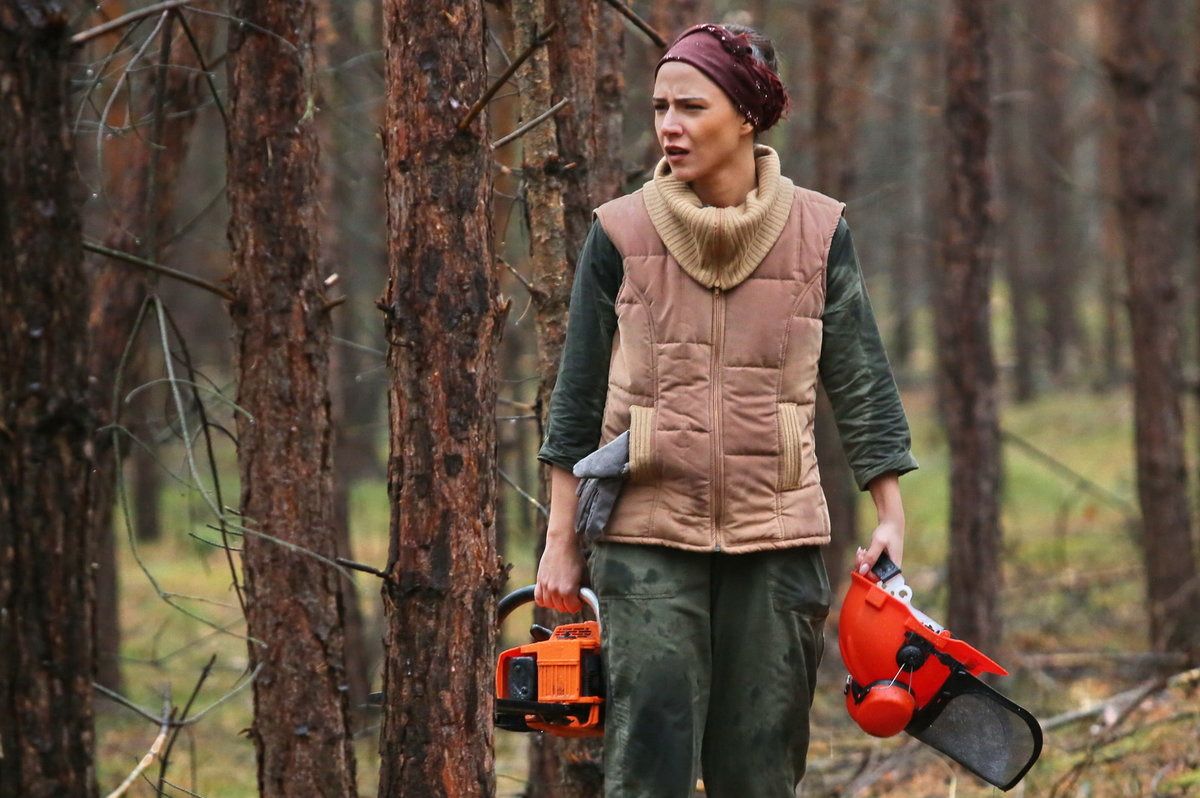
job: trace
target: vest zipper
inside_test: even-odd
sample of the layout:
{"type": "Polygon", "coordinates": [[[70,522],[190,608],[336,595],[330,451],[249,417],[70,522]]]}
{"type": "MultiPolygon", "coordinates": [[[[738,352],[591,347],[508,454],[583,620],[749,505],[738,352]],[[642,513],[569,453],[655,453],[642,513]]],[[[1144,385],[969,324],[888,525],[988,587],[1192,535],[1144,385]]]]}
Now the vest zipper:
{"type": "Polygon", "coordinates": [[[715,552],[720,552],[722,547],[721,522],[723,491],[723,442],[721,438],[721,408],[722,390],[721,349],[723,342],[724,325],[723,298],[721,287],[713,287],[713,340],[711,374],[712,395],[713,443],[713,495],[712,499],[713,515],[712,540],[715,552]]]}

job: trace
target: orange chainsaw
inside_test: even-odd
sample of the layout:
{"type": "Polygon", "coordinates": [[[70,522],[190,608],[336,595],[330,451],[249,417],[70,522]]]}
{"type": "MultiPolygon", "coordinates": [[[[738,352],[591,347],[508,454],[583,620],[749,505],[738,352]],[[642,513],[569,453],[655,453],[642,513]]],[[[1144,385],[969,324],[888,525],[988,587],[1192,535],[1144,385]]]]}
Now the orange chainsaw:
{"type": "MultiPolygon", "coordinates": [[[[495,726],[513,731],[540,731],[563,737],[589,737],[602,735],[605,683],[601,660],[601,627],[599,621],[599,602],[594,592],[584,587],[579,594],[597,620],[559,625],[552,631],[535,623],[530,630],[532,642],[503,651],[499,656],[496,671],[495,726]]],[[[534,600],[535,585],[529,585],[507,595],[497,604],[498,625],[515,609],[534,600]]]]}

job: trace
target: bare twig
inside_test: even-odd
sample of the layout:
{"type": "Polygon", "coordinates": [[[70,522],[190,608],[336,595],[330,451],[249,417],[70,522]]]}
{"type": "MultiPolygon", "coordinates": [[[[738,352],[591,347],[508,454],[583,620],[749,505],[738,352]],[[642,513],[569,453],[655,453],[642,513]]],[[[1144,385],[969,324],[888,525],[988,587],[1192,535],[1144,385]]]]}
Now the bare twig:
{"type": "Polygon", "coordinates": [[[1092,765],[1099,749],[1104,746],[1117,728],[1147,699],[1167,686],[1168,680],[1164,678],[1159,678],[1140,688],[1131,700],[1108,726],[1106,733],[1096,738],[1089,747],[1085,756],[1057,780],[1050,794],[1052,798],[1068,793],[1085,769],[1092,765]]]}
{"type": "Polygon", "coordinates": [[[1138,510],[1124,498],[1112,492],[1048,454],[1020,436],[1007,430],[1001,430],[1001,438],[1015,445],[1073,482],[1097,498],[1119,510],[1128,518],[1135,519],[1140,517],[1138,510]]]}
{"type": "MultiPolygon", "coordinates": [[[[1157,680],[1114,695],[1090,707],[1066,712],[1041,722],[1044,731],[1048,731],[1102,714],[1112,708],[1126,708],[1131,704],[1136,704],[1139,700],[1139,696],[1157,685],[1157,680]]],[[[1176,674],[1166,681],[1168,688],[1200,680],[1200,667],[1176,674]]]]}
{"type": "Polygon", "coordinates": [[[138,266],[153,272],[158,273],[203,289],[228,301],[233,301],[234,297],[232,293],[217,285],[195,276],[154,262],[127,252],[113,249],[85,239],[83,243],[84,250],[103,255],[118,261],[138,266]]]}
{"type": "Polygon", "coordinates": [[[621,0],[605,0],[608,4],[624,16],[648,37],[654,44],[663,49],[667,48],[667,43],[664,37],[651,25],[639,16],[621,0]]]}
{"type": "Polygon", "coordinates": [[[177,9],[174,13],[179,21],[199,65],[204,74],[214,102],[221,116],[226,128],[228,127],[228,118],[223,103],[222,103],[210,70],[213,65],[206,64],[203,53],[184,15],[177,9]]]}
{"type": "Polygon", "coordinates": [[[189,3],[193,0],[167,0],[128,13],[90,29],[74,34],[71,38],[71,45],[79,46],[93,39],[118,29],[128,24],[189,3]]]}
{"type": "Polygon", "coordinates": [[[186,341],[172,315],[167,312],[166,317],[180,345],[184,361],[184,366],[187,370],[193,387],[193,400],[196,404],[201,421],[200,428],[204,435],[210,475],[213,481],[216,504],[222,509],[216,514],[223,543],[226,549],[226,558],[232,583],[244,617],[246,616],[246,605],[238,579],[237,570],[229,546],[219,472],[217,467],[215,453],[206,409],[197,392],[194,367],[186,341]]]}
{"type": "Polygon", "coordinates": [[[368,565],[342,557],[335,558],[337,563],[346,567],[366,573],[370,574],[385,580],[390,578],[388,573],[368,565]]]}
{"type": "MultiPolygon", "coordinates": [[[[256,668],[245,678],[223,695],[215,700],[202,710],[186,720],[171,720],[171,726],[191,726],[196,724],[211,712],[225,703],[255,681],[265,664],[260,662],[256,668]]],[[[113,690],[97,683],[93,682],[94,689],[99,693],[139,715],[145,719],[155,723],[160,723],[162,719],[113,690]]]]}
{"type": "Polygon", "coordinates": [[[541,32],[517,58],[510,62],[504,73],[492,83],[482,96],[473,104],[457,128],[459,132],[465,131],[474,119],[494,96],[503,84],[507,82],[527,59],[540,47],[544,45],[557,29],[557,22],[554,22],[541,32]]]}
{"type": "MultiPolygon", "coordinates": [[[[161,757],[157,789],[157,794],[162,796],[171,753],[182,727],[176,726],[171,733],[161,757]]],[[[185,721],[200,690],[211,672],[216,660],[216,654],[213,654],[204,667],[179,717],[181,721],[185,721]]]]}
{"type": "Polygon", "coordinates": [[[535,296],[542,293],[538,288],[514,267],[502,258],[497,258],[523,285],[531,296],[535,296]]]}
{"type": "Polygon", "coordinates": [[[544,516],[548,516],[548,509],[543,505],[533,496],[526,491],[518,484],[502,469],[499,470],[500,475],[517,493],[531,504],[544,516]]]}
{"type": "Polygon", "coordinates": [[[100,180],[101,191],[105,192],[104,179],[104,152],[103,143],[104,131],[109,130],[108,120],[114,104],[121,91],[122,86],[126,83],[131,70],[142,57],[149,46],[157,37],[161,31],[171,11],[167,10],[162,12],[155,27],[125,66],[107,100],[98,120],[98,125],[96,133],[96,170],[100,180]]]}
{"type": "Polygon", "coordinates": [[[490,145],[491,149],[495,150],[515,140],[537,125],[549,118],[563,107],[570,103],[571,98],[564,98],[556,104],[510,133],[497,140],[490,145]]]}
{"type": "Polygon", "coordinates": [[[141,773],[147,769],[158,756],[167,737],[174,715],[174,709],[168,713],[164,713],[160,730],[149,750],[134,769],[118,787],[106,796],[109,798],[120,798],[138,778],[141,773]]]}

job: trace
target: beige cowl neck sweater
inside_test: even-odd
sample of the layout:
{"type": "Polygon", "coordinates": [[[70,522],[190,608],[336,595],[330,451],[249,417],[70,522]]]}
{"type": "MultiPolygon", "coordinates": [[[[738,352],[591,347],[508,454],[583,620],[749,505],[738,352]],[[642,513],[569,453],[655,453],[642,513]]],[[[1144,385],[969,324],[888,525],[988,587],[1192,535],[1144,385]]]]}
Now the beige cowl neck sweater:
{"type": "Polygon", "coordinates": [[[754,147],[757,183],[740,205],[728,207],[705,206],[688,184],[674,177],[666,157],[659,161],[652,179],[643,185],[644,203],[654,226],[667,249],[688,275],[707,287],[732,288],[748,277],[771,249],[787,222],[795,193],[792,181],[781,175],[778,153],[769,146],[759,144],[754,147]]]}

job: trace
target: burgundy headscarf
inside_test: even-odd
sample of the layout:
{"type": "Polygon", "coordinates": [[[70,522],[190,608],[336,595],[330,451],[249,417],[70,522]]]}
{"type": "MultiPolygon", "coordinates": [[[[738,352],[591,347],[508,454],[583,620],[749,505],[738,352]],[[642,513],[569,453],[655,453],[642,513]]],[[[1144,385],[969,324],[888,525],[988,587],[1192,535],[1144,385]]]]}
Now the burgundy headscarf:
{"type": "Polygon", "coordinates": [[[702,72],[725,92],[739,112],[759,131],[765,131],[774,125],[788,108],[790,103],[787,91],[778,77],[762,60],[754,55],[749,37],[745,34],[736,34],[719,25],[711,24],[701,24],[690,27],[681,33],[658,63],[655,72],[667,61],[678,61],[690,64],[702,72]]]}

